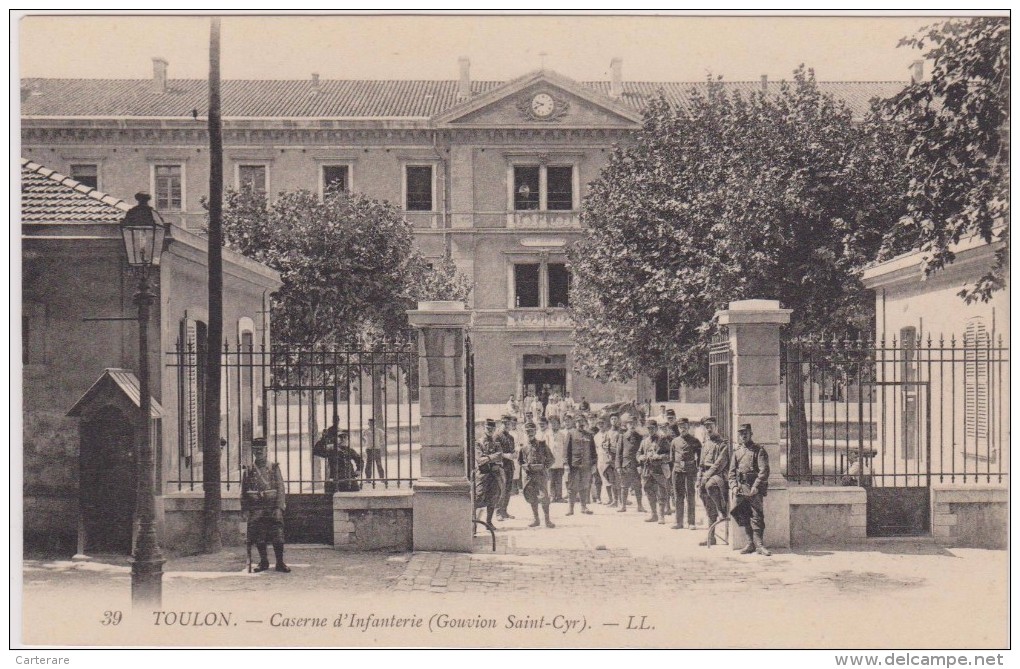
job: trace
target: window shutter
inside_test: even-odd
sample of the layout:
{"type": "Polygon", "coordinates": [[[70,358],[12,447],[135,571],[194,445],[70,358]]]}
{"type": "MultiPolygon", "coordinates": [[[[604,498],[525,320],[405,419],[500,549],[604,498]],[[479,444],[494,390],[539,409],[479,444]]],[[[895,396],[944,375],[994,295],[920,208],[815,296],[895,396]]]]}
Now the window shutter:
{"type": "Polygon", "coordinates": [[[989,409],[988,404],[989,336],[983,318],[977,317],[967,322],[964,338],[964,425],[967,450],[977,455],[991,457],[989,450],[989,409]]]}

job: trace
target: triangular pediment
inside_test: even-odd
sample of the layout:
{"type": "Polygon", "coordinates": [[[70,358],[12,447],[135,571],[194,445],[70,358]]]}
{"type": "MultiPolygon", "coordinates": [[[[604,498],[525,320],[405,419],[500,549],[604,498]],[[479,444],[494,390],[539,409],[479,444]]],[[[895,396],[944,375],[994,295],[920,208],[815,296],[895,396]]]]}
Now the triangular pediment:
{"type": "Polygon", "coordinates": [[[549,70],[539,70],[514,80],[481,95],[473,97],[435,117],[432,121],[439,127],[504,127],[634,128],[640,125],[641,117],[638,112],[591,88],[549,70]]]}

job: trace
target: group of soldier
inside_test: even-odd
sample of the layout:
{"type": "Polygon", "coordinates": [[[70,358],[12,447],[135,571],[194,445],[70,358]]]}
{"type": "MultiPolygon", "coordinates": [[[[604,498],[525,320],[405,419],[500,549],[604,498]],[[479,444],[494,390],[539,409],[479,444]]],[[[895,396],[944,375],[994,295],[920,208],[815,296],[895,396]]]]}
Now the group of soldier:
{"type": "Polygon", "coordinates": [[[748,540],[741,553],[771,555],[764,543],[764,500],[768,490],[769,465],[767,451],[753,441],[751,424],[740,425],[736,450],[718,431],[716,418],[709,416],[699,420],[705,431],[704,443],[692,434],[690,420],[677,418],[673,410],[665,411],[660,419],[646,419],[636,410],[595,416],[585,411],[536,420],[526,413],[522,428],[516,416],[508,412],[501,417],[501,426],[492,418],[485,421],[484,433],[475,446],[475,508],[486,510],[486,524],[491,528],[494,516],[501,521],[515,518],[508,511],[509,500],[519,489],[534,515],[530,527],[556,527],[550,517],[550,502],[568,502],[567,516],[574,515],[578,503],[582,514],[592,514],[591,501],[600,502],[605,491],[606,505],[626,513],[631,491],[638,511],[644,513],[643,498],[648,502],[650,516],[644,522],[665,524],[670,514],[676,513],[672,529],[695,529],[695,500],[700,497],[708,520],[708,535],[700,544],[709,547],[717,542],[716,527],[731,517],[746,533],[748,540]],[[564,472],[568,498],[561,498],[564,472]]]}

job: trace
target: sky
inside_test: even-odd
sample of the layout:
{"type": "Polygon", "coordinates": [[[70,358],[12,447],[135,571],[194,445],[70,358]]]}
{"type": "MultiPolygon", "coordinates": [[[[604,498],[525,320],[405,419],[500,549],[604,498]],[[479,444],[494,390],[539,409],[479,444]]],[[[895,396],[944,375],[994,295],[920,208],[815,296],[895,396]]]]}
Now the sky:
{"type": "MultiPolygon", "coordinates": [[[[842,17],[646,16],[332,16],[226,16],[222,23],[222,77],[226,79],[303,79],[317,71],[323,79],[457,79],[459,56],[471,59],[471,77],[476,80],[507,80],[543,66],[579,80],[608,80],[611,57],[622,57],[625,81],[698,81],[711,73],[732,81],[787,78],[801,62],[815,69],[818,80],[909,80],[908,68],[920,53],[897,45],[900,39],[939,19],[921,16],[842,17]]],[[[209,19],[201,16],[83,16],[33,15],[21,17],[16,30],[20,77],[119,78],[151,78],[154,55],[168,59],[170,79],[208,77],[209,19]]]]}

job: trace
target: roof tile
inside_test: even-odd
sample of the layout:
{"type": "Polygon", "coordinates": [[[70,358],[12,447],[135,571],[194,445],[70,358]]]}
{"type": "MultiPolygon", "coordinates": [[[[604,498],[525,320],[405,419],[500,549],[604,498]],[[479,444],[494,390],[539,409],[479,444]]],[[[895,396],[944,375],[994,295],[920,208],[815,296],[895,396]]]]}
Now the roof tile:
{"type": "Polygon", "coordinates": [[[129,206],[121,200],[90,187],[26,159],[21,160],[22,191],[21,198],[23,223],[48,223],[71,222],[96,223],[118,223],[129,206]]]}

